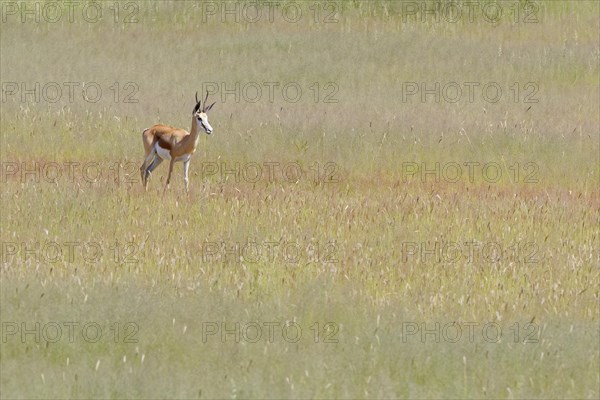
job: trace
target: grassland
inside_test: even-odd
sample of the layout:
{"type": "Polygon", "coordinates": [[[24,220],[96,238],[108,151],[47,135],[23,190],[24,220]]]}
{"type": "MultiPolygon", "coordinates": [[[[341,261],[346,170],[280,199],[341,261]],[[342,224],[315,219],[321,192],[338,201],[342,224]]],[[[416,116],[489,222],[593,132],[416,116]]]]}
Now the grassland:
{"type": "MultiPolygon", "coordinates": [[[[600,397],[599,267],[600,155],[599,4],[591,1],[534,3],[537,22],[523,23],[527,2],[501,3],[505,16],[493,24],[478,14],[452,22],[430,16],[409,18],[401,2],[354,2],[342,3],[295,3],[304,15],[294,24],[275,11],[273,21],[228,17],[208,13],[205,2],[102,4],[103,20],[91,24],[75,12],[73,21],[20,21],[20,14],[7,14],[0,27],[1,106],[1,310],[0,395],[5,398],[592,398],[600,397]],[[178,163],[170,189],[162,195],[167,166],[158,167],[145,193],[136,170],[144,159],[140,132],[158,121],[189,129],[194,92],[210,82],[240,88],[240,96],[212,94],[217,103],[209,115],[215,133],[202,136],[190,168],[190,193],[186,196],[178,163]],[[455,103],[450,90],[436,103],[434,96],[406,95],[411,83],[433,87],[454,83],[496,84],[503,91],[497,102],[488,101],[478,89],[470,101],[465,90],[455,103]],[[285,98],[280,89],[291,82],[303,90],[297,103],[285,98]],[[92,83],[103,91],[94,103],[80,92],[92,83]],[[20,93],[38,83],[40,100],[20,93]],[[262,97],[252,102],[251,82],[263,88],[262,97]],[[271,102],[264,82],[278,83],[271,102]],[[332,6],[336,22],[324,22],[332,6]],[[510,6],[521,10],[516,24],[510,6]],[[123,23],[132,11],[137,22],[123,23]],[[54,98],[54,83],[64,90],[54,98]]],[[[234,10],[246,3],[228,3],[234,10]]]]}

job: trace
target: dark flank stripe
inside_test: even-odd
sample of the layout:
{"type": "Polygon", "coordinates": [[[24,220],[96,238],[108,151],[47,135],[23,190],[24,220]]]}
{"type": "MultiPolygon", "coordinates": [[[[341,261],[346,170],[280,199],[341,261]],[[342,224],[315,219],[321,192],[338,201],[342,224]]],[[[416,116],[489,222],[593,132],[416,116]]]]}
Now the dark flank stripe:
{"type": "Polygon", "coordinates": [[[171,150],[172,146],[171,143],[165,140],[161,137],[158,137],[158,140],[159,146],[167,150],[171,150]]]}

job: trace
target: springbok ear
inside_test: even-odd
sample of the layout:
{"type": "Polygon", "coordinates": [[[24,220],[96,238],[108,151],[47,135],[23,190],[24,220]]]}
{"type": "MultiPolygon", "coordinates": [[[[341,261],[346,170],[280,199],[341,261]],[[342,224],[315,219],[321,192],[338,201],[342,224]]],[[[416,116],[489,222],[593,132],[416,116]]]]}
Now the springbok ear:
{"type": "Polygon", "coordinates": [[[216,103],[216,101],[214,102],[209,106],[205,109],[205,112],[207,112],[211,110],[212,108],[216,103]]]}
{"type": "Polygon", "coordinates": [[[195,96],[196,104],[193,110],[193,114],[194,114],[200,109],[201,105],[201,99],[199,102],[198,97],[198,93],[196,92],[195,96]]]}

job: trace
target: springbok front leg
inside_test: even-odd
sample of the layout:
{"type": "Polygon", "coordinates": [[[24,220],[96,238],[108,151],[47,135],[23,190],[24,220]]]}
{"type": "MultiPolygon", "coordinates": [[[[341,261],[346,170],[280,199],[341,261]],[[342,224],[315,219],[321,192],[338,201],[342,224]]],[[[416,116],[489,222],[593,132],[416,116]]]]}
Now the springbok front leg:
{"type": "Polygon", "coordinates": [[[189,193],[188,188],[188,183],[189,181],[188,176],[188,172],[189,168],[190,158],[188,158],[188,159],[184,161],[183,168],[183,172],[185,188],[186,194],[189,193]]]}
{"type": "Polygon", "coordinates": [[[168,174],[163,194],[165,193],[169,186],[172,173],[174,164],[175,162],[175,158],[173,157],[171,157],[170,161],[168,174]]]}

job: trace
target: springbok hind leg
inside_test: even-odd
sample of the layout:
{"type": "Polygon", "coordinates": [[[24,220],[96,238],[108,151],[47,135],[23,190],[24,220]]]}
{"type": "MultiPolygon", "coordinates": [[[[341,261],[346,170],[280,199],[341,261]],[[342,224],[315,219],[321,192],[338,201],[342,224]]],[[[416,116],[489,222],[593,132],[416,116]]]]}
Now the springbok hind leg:
{"type": "Polygon", "coordinates": [[[144,161],[140,168],[141,182],[145,189],[146,185],[146,162],[144,159],[144,161]]]}
{"type": "Polygon", "coordinates": [[[147,182],[150,178],[151,177],[151,173],[162,163],[163,159],[157,156],[154,160],[146,170],[145,177],[146,183],[147,185],[147,182]]]}
{"type": "Polygon", "coordinates": [[[140,166],[140,171],[142,182],[143,185],[146,190],[147,188],[147,181],[149,176],[149,172],[148,171],[150,167],[153,163],[157,157],[155,152],[153,149],[146,157],[141,167],[140,166]]]}

